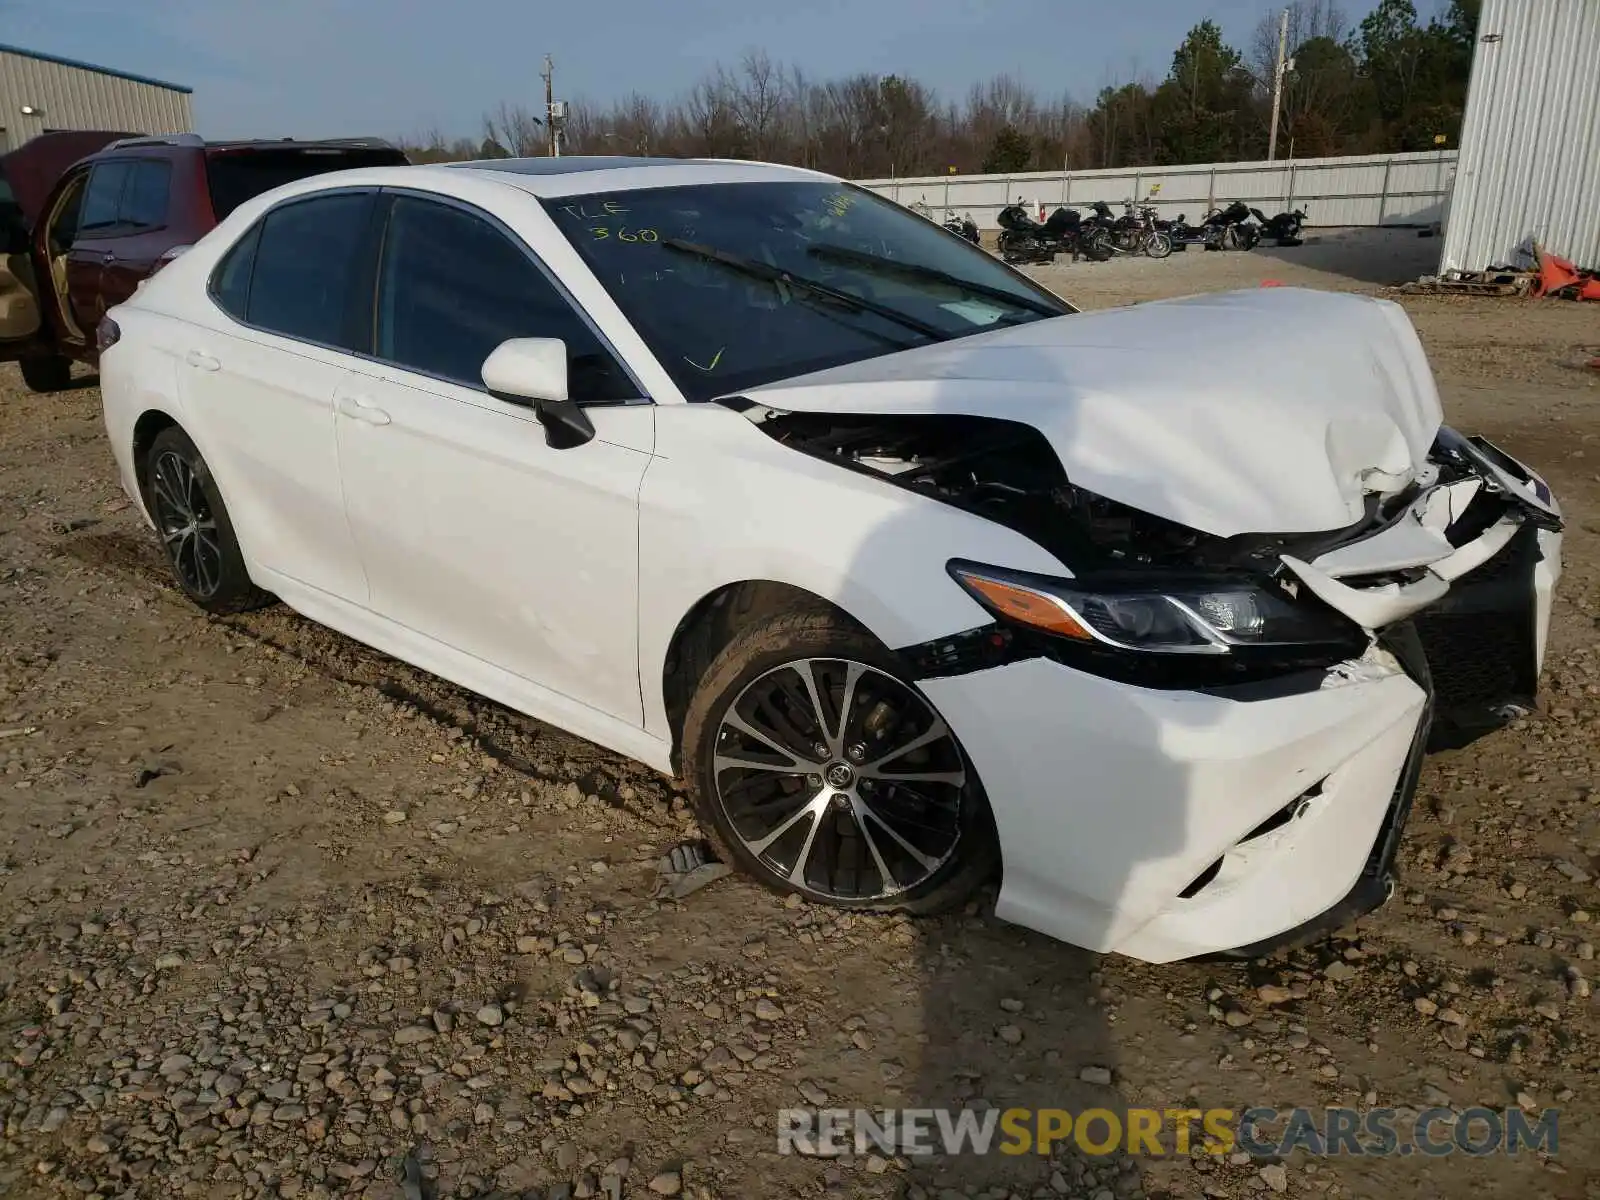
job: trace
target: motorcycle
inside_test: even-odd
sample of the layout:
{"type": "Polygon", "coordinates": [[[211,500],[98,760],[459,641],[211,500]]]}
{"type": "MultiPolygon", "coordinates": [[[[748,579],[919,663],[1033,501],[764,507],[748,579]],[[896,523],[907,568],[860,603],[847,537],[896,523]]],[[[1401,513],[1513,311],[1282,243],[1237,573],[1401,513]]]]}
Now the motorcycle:
{"type": "Polygon", "coordinates": [[[1206,245],[1211,235],[1204,226],[1193,226],[1187,223],[1186,214],[1180,214],[1170,222],[1160,220],[1156,221],[1156,227],[1169,238],[1175,250],[1186,251],[1190,245],[1206,245]]]}
{"type": "Polygon", "coordinates": [[[1089,230],[1084,234],[1086,245],[1090,241],[1114,254],[1129,255],[1146,255],[1153,258],[1164,258],[1172,253],[1174,244],[1169,234],[1159,228],[1155,209],[1147,205],[1136,212],[1132,202],[1125,203],[1125,213],[1120,219],[1116,217],[1108,204],[1102,201],[1093,205],[1094,216],[1083,223],[1089,230]]]}
{"type": "Polygon", "coordinates": [[[1058,253],[1069,253],[1073,258],[1086,257],[1094,261],[1103,261],[1111,256],[1112,249],[1084,233],[1087,224],[1076,209],[1057,208],[1043,224],[1034,220],[1022,206],[1014,204],[1002,210],[997,218],[1002,230],[997,244],[1002,260],[1012,264],[1052,262],[1058,253]]]}
{"type": "Polygon", "coordinates": [[[969,213],[958,219],[952,214],[947,216],[943,223],[943,228],[961,237],[975,245],[981,245],[981,232],[969,213]]]}
{"type": "Polygon", "coordinates": [[[1205,244],[1206,250],[1251,250],[1260,242],[1260,226],[1251,221],[1252,210],[1242,201],[1235,201],[1226,208],[1214,209],[1206,215],[1203,224],[1208,236],[1205,244]]]}
{"type": "Polygon", "coordinates": [[[1304,222],[1308,215],[1305,211],[1298,209],[1288,212],[1283,212],[1269,219],[1259,209],[1251,208],[1250,212],[1260,224],[1260,236],[1275,240],[1279,246],[1296,246],[1302,243],[1301,234],[1304,222]]]}

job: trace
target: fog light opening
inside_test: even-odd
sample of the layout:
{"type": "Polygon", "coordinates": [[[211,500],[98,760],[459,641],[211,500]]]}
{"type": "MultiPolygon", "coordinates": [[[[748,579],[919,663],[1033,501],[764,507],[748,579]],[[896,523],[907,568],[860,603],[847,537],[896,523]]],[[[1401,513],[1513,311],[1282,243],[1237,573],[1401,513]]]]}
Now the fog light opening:
{"type": "Polygon", "coordinates": [[[1224,859],[1220,857],[1203,871],[1186,887],[1179,894],[1180,898],[1191,899],[1212,882],[1220,872],[1224,859]]]}
{"type": "Polygon", "coordinates": [[[1289,803],[1272,814],[1242,837],[1238,844],[1242,845],[1259,838],[1303,817],[1309,810],[1314,800],[1322,794],[1325,780],[1320,780],[1289,803]]]}

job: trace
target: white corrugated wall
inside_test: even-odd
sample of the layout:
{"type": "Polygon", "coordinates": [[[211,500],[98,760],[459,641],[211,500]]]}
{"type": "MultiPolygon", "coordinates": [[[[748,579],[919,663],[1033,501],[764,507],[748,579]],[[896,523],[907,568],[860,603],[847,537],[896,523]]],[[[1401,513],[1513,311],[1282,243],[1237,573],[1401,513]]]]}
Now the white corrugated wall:
{"type": "Polygon", "coordinates": [[[1441,270],[1481,270],[1500,265],[1527,265],[1533,241],[1585,267],[1600,268],[1600,0],[1485,0],[1478,32],[1454,193],[1451,198],[1442,251],[1441,270]]]}
{"type": "Polygon", "coordinates": [[[130,79],[100,71],[0,50],[0,128],[10,149],[47,130],[113,130],[140,133],[192,132],[190,94],[175,88],[130,79]],[[23,115],[24,106],[38,111],[23,115]]]}
{"type": "Polygon", "coordinates": [[[862,185],[903,204],[926,203],[937,221],[947,213],[970,214],[981,227],[994,228],[1000,209],[1020,196],[1026,204],[1085,206],[1097,200],[1106,201],[1119,211],[1122,201],[1136,197],[1155,206],[1166,219],[1182,214],[1197,222],[1208,208],[1240,200],[1271,214],[1294,207],[1308,211],[1308,224],[1326,226],[1427,225],[1440,221],[1456,162],[1455,150],[1395,154],[1075,171],[1028,172],[1009,175],[926,177],[862,181],[862,185]]]}

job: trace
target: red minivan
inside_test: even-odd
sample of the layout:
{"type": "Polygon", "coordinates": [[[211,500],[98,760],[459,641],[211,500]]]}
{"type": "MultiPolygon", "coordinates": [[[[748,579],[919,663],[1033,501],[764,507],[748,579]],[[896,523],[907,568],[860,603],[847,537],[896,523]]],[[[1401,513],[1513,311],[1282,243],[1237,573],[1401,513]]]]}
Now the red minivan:
{"type": "Polygon", "coordinates": [[[68,386],[73,359],[93,366],[97,360],[96,329],[107,310],[131,296],[141,281],[192,244],[246,200],[292,180],[337,170],[407,164],[403,151],[380,139],[209,142],[190,134],[149,137],[75,132],[42,134],[0,161],[0,361],[19,361],[26,384],[35,391],[56,391],[68,386]]]}

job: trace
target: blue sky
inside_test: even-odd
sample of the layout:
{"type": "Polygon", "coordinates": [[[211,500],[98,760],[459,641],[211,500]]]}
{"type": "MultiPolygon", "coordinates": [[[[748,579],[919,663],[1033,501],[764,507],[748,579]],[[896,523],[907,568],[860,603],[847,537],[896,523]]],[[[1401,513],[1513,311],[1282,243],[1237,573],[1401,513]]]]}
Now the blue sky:
{"type": "MultiPolygon", "coordinates": [[[[1165,74],[1172,51],[1192,24],[1207,14],[1220,22],[1230,42],[1247,49],[1260,16],[1279,7],[1270,0],[1141,0],[1137,3],[1067,0],[602,0],[61,0],[0,0],[0,41],[192,86],[198,130],[208,136],[414,135],[430,129],[478,136],[483,113],[503,101],[542,104],[539,70],[544,53],[555,56],[558,97],[605,102],[635,89],[664,99],[682,93],[715,62],[736,63],[747,49],[764,48],[774,59],[797,64],[814,77],[897,72],[916,77],[954,98],[995,73],[1012,72],[1041,93],[1090,99],[1103,83],[1141,73],[1165,74]]],[[[1346,12],[1365,11],[1366,0],[1348,0],[1346,12]]]]}

